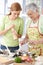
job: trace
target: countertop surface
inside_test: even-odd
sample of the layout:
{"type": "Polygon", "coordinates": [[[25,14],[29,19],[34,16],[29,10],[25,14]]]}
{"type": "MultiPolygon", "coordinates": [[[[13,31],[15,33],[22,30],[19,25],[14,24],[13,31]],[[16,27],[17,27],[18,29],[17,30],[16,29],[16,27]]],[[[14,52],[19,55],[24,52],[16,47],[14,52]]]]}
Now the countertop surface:
{"type": "Polygon", "coordinates": [[[4,65],[2,64],[7,65],[43,65],[43,56],[40,56],[36,58],[36,61],[30,62],[31,63],[27,62],[19,63],[15,63],[13,59],[9,57],[5,56],[1,56],[0,54],[0,65],[4,65]]]}

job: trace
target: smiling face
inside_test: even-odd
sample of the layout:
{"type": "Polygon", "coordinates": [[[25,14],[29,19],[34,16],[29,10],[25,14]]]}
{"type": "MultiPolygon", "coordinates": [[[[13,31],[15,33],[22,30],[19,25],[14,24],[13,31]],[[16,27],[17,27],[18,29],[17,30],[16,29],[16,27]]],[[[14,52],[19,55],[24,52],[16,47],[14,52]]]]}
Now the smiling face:
{"type": "Polygon", "coordinates": [[[11,11],[11,16],[12,14],[13,19],[15,19],[19,16],[20,12],[21,11],[11,11]]]}
{"type": "Polygon", "coordinates": [[[18,16],[19,18],[19,15],[22,9],[20,4],[16,2],[14,4],[13,2],[10,8],[10,11],[9,16],[11,20],[15,20],[18,16]]]}
{"type": "Polygon", "coordinates": [[[33,12],[32,10],[29,10],[27,13],[27,14],[33,21],[37,19],[39,15],[40,14],[36,11],[37,12],[33,12]]]}

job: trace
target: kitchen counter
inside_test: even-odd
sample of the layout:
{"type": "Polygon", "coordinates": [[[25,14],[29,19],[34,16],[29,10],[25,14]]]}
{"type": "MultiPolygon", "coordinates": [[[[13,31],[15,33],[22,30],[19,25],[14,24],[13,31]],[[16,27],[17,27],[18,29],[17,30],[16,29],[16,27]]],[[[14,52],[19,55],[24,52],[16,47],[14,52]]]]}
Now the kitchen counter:
{"type": "Polygon", "coordinates": [[[9,64],[14,65],[34,65],[34,62],[28,63],[30,62],[27,62],[17,63],[16,64],[12,58],[9,58],[4,56],[0,56],[0,65],[4,64],[5,65],[11,65],[9,64]]]}
{"type": "Polygon", "coordinates": [[[34,62],[30,63],[29,62],[25,62],[23,63],[13,63],[13,65],[34,65],[34,62]]]}
{"type": "Polygon", "coordinates": [[[0,65],[8,65],[14,62],[12,58],[9,57],[4,55],[0,55],[0,65]]]}
{"type": "Polygon", "coordinates": [[[15,63],[13,59],[8,57],[2,56],[0,54],[0,65],[43,65],[43,56],[40,56],[40,59],[38,56],[37,61],[31,62],[32,63],[27,62],[19,63],[15,63]]]}

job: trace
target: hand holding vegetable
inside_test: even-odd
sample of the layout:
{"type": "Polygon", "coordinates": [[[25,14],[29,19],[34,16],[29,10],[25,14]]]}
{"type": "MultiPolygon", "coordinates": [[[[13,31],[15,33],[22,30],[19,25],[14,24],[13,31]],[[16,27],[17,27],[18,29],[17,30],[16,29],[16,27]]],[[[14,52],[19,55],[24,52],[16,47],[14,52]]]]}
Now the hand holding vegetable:
{"type": "Polygon", "coordinates": [[[14,40],[19,38],[18,37],[18,36],[16,31],[13,27],[11,30],[13,35],[14,40]]]}

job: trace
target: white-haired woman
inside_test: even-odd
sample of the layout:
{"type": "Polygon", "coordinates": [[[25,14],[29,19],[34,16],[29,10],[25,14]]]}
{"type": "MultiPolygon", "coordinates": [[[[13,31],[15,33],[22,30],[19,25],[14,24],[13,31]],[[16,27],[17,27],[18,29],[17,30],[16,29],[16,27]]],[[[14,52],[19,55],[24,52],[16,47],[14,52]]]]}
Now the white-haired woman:
{"type": "Polygon", "coordinates": [[[28,50],[31,51],[29,52],[36,53],[36,55],[43,55],[43,16],[41,15],[40,17],[39,10],[39,9],[35,3],[29,3],[31,4],[27,5],[26,10],[27,15],[31,18],[28,20],[27,26],[27,30],[26,33],[27,31],[25,39],[19,43],[23,44],[29,41],[29,45],[32,47],[28,50]]]}

